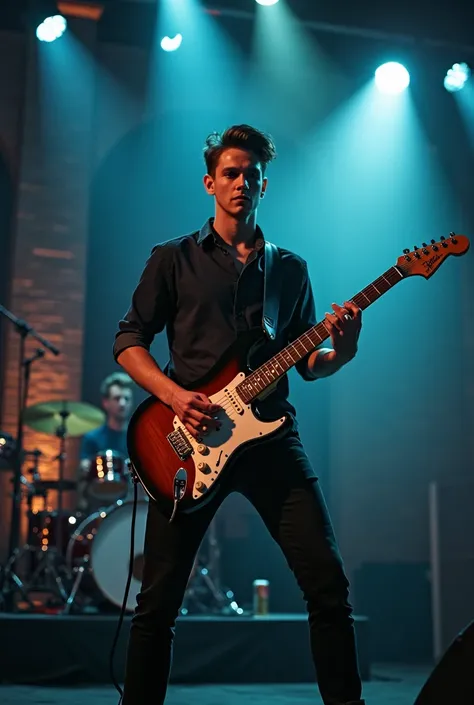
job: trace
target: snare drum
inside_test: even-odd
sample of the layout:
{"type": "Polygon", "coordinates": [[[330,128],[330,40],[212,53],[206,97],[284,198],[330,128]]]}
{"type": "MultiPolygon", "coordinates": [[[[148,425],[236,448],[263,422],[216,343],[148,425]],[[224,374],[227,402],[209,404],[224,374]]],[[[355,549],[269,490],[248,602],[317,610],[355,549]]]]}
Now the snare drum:
{"type": "MultiPolygon", "coordinates": [[[[87,570],[86,579],[82,581],[81,590],[97,603],[107,601],[121,608],[129,570],[132,509],[133,511],[133,502],[119,502],[111,508],[92,514],[81,523],[71,537],[67,548],[66,557],[67,565],[71,573],[80,566],[85,566],[87,570]]],[[[138,501],[136,514],[133,571],[126,607],[128,611],[132,611],[136,603],[136,597],[141,587],[145,533],[148,502],[138,501]]]]}
{"type": "Polygon", "coordinates": [[[126,460],[121,454],[116,451],[108,449],[100,452],[91,459],[88,469],[86,471],[87,483],[86,496],[92,499],[99,500],[105,504],[109,504],[125,498],[130,489],[130,479],[126,460]]]}

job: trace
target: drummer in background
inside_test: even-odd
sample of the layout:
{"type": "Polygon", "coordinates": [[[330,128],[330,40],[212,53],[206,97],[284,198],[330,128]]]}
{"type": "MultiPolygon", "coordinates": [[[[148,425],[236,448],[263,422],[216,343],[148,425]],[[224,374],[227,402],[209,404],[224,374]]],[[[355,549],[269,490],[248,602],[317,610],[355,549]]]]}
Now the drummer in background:
{"type": "Polygon", "coordinates": [[[89,459],[101,451],[108,449],[116,451],[124,457],[128,456],[126,439],[128,422],[131,414],[133,401],[133,381],[127,374],[120,372],[115,372],[104,379],[100,388],[102,406],[106,414],[106,422],[98,428],[85,434],[82,438],[80,454],[81,460],[89,459]]]}
{"type": "Polygon", "coordinates": [[[91,507],[91,498],[87,496],[87,481],[83,474],[88,472],[91,460],[98,454],[106,450],[111,450],[117,453],[124,459],[128,458],[127,441],[127,428],[133,405],[133,390],[134,384],[131,378],[125,373],[118,371],[111,374],[104,379],[100,388],[102,406],[106,414],[106,421],[102,426],[87,433],[82,438],[80,456],[81,476],[78,488],[78,508],[83,510],[98,511],[98,501],[93,501],[91,507]]]}

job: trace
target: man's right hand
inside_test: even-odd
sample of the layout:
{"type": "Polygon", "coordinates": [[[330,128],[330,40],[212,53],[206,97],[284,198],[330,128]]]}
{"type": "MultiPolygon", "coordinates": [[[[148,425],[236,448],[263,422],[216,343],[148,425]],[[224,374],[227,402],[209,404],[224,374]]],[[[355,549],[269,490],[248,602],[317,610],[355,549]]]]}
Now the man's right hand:
{"type": "Polygon", "coordinates": [[[218,405],[211,402],[207,396],[201,393],[189,391],[179,388],[172,393],[170,401],[170,406],[184,425],[194,438],[198,439],[212,430],[220,428],[221,422],[215,417],[222,408],[218,405]]]}

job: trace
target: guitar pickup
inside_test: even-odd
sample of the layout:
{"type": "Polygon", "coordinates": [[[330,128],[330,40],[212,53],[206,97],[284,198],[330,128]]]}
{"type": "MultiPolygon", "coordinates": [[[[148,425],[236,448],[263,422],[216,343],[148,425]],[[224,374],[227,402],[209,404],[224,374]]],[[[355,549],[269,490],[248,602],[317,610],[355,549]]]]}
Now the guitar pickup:
{"type": "Polygon", "coordinates": [[[225,389],[224,392],[228,400],[231,404],[234,410],[240,415],[244,414],[244,410],[236,394],[232,391],[225,389]]]}
{"type": "Polygon", "coordinates": [[[170,444],[175,452],[182,461],[186,460],[193,452],[193,448],[182,429],[179,428],[167,435],[167,439],[170,444]]]}

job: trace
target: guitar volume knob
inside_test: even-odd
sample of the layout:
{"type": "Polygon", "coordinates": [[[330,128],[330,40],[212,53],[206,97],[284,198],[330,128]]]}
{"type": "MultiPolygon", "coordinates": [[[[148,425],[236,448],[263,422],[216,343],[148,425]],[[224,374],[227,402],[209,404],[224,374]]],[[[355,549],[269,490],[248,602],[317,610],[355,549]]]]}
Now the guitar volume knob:
{"type": "Polygon", "coordinates": [[[197,469],[204,474],[208,474],[211,472],[211,468],[210,467],[207,463],[203,462],[199,462],[197,465],[197,469]]]}
{"type": "Polygon", "coordinates": [[[207,455],[209,452],[209,448],[204,444],[200,443],[197,447],[197,452],[201,454],[202,455],[207,455]]]}
{"type": "Polygon", "coordinates": [[[207,491],[207,487],[203,482],[199,481],[200,482],[197,482],[195,487],[197,491],[203,494],[204,493],[207,491]]]}

